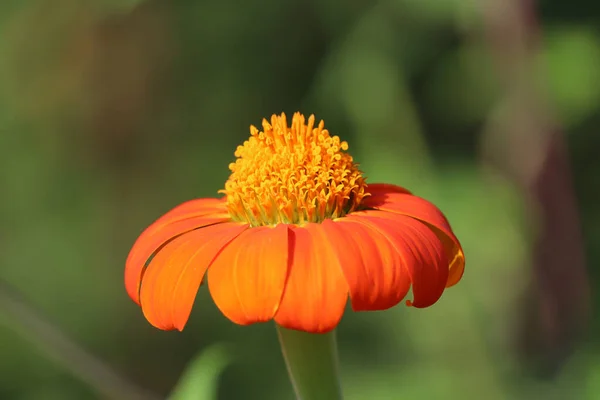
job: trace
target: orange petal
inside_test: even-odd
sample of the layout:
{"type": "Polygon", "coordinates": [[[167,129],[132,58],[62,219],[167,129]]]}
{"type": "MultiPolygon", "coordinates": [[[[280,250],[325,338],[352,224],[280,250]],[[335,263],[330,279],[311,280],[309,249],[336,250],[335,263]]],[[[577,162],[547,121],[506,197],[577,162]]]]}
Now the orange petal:
{"type": "Polygon", "coordinates": [[[166,330],[177,329],[182,330],[188,319],[199,287],[206,271],[210,264],[222,249],[249,226],[235,223],[222,223],[186,233],[171,241],[159,250],[146,269],[143,275],[140,296],[142,309],[145,316],[151,324],[158,328],[166,330]]]}
{"type": "Polygon", "coordinates": [[[339,260],[327,237],[327,233],[321,224],[310,223],[300,227],[292,226],[291,230],[293,249],[293,257],[284,294],[275,319],[278,324],[286,328],[316,333],[322,333],[327,332],[335,328],[341,319],[348,296],[348,285],[343,275],[339,260]]]}
{"type": "Polygon", "coordinates": [[[202,227],[230,220],[222,200],[210,198],[206,199],[198,199],[186,202],[168,212],[145,229],[133,245],[127,258],[125,272],[125,286],[130,297],[139,305],[139,286],[143,270],[152,254],[159,248],[173,238],[186,232],[202,227]]]}
{"type": "Polygon", "coordinates": [[[208,272],[208,284],[211,295],[217,306],[225,316],[235,323],[244,325],[271,320],[278,309],[288,274],[289,250],[288,242],[289,238],[287,225],[280,224],[275,227],[253,227],[243,233],[215,259],[208,272]]]}
{"type": "Polygon", "coordinates": [[[450,270],[446,287],[454,286],[461,278],[464,272],[465,262],[464,252],[459,241],[454,234],[447,219],[437,207],[425,199],[406,193],[402,193],[397,190],[393,190],[387,191],[390,185],[380,184],[373,184],[368,187],[372,195],[363,200],[362,205],[366,207],[409,216],[421,220],[430,226],[434,232],[444,244],[449,260],[449,270],[450,270]],[[374,186],[380,188],[372,193],[371,190],[374,186]]]}
{"type": "Polygon", "coordinates": [[[347,218],[349,222],[356,222],[370,226],[384,235],[391,241],[401,257],[412,282],[414,301],[408,304],[418,308],[428,307],[438,301],[444,290],[448,277],[448,259],[442,242],[428,226],[420,221],[407,216],[380,211],[370,210],[351,214],[347,218]]]}
{"type": "Polygon", "coordinates": [[[383,183],[377,183],[373,184],[368,184],[367,187],[366,192],[370,193],[371,196],[376,196],[387,193],[400,193],[411,194],[411,192],[405,188],[396,185],[383,183]]]}
{"type": "Polygon", "coordinates": [[[204,211],[218,213],[227,212],[226,203],[225,198],[201,198],[187,201],[175,207],[158,219],[160,220],[166,220],[183,219],[197,216],[204,211]]]}
{"type": "Polygon", "coordinates": [[[379,310],[385,310],[398,304],[408,293],[410,286],[410,278],[405,268],[401,254],[385,236],[372,227],[349,218],[341,218],[335,221],[327,220],[322,223],[332,247],[336,252],[349,288],[352,307],[354,311],[379,310]]]}

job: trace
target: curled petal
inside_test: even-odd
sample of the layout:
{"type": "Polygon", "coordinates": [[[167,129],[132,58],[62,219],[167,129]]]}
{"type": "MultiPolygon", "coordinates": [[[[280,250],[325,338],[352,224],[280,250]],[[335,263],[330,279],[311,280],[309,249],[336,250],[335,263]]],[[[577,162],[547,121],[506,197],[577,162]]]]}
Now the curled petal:
{"type": "Polygon", "coordinates": [[[448,235],[435,226],[430,224],[427,224],[441,241],[444,246],[448,259],[449,270],[448,279],[446,283],[446,287],[450,287],[457,284],[463,276],[465,267],[465,261],[464,254],[459,242],[456,241],[448,235]]]}
{"type": "Polygon", "coordinates": [[[336,253],[349,288],[352,307],[354,311],[384,310],[397,305],[408,293],[410,286],[410,278],[401,254],[387,237],[372,226],[350,218],[341,218],[335,221],[326,220],[322,224],[331,246],[336,253]]]}
{"type": "Polygon", "coordinates": [[[420,308],[431,306],[440,298],[445,288],[448,277],[448,259],[442,242],[428,226],[420,221],[407,216],[379,211],[372,210],[354,213],[346,219],[372,227],[389,239],[401,257],[412,282],[412,288],[414,300],[407,304],[420,308]]]}
{"type": "Polygon", "coordinates": [[[284,223],[273,227],[254,227],[244,232],[215,259],[208,272],[208,284],[211,295],[217,306],[226,317],[238,324],[244,325],[271,320],[277,311],[281,300],[288,274],[289,252],[289,244],[288,227],[284,223]]]}
{"type": "Polygon", "coordinates": [[[141,306],[145,316],[151,324],[158,328],[166,330],[176,329],[182,330],[188,319],[198,290],[208,267],[222,249],[249,226],[235,223],[223,223],[188,232],[171,241],[159,250],[146,269],[143,275],[140,293],[141,306]]]}
{"type": "Polygon", "coordinates": [[[177,236],[195,229],[231,220],[225,209],[221,199],[208,199],[199,199],[186,202],[168,212],[145,229],[135,242],[126,260],[125,277],[125,286],[130,297],[139,305],[139,287],[143,270],[151,256],[162,246],[170,240],[177,236]]]}
{"type": "Polygon", "coordinates": [[[362,205],[369,208],[405,215],[415,218],[429,225],[444,245],[449,261],[449,274],[446,288],[455,285],[461,278],[464,272],[465,262],[464,252],[459,241],[454,234],[447,219],[437,207],[428,201],[417,196],[407,193],[403,193],[398,190],[390,190],[391,185],[379,184],[372,184],[368,186],[371,196],[364,198],[362,205]]]}
{"type": "Polygon", "coordinates": [[[326,232],[321,224],[309,223],[301,227],[292,227],[290,231],[292,235],[293,257],[285,290],[275,320],[278,324],[286,328],[316,333],[322,333],[327,332],[335,328],[341,319],[348,296],[348,286],[342,272],[339,259],[329,243],[326,232]]]}

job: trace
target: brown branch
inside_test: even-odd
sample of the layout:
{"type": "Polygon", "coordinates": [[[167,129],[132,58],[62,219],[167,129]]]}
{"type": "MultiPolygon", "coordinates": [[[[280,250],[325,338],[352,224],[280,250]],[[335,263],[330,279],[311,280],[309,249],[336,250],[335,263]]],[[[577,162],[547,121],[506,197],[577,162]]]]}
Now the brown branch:
{"type": "Polygon", "coordinates": [[[514,179],[523,191],[536,217],[537,236],[532,258],[533,290],[525,305],[525,320],[521,327],[521,350],[541,358],[546,366],[554,370],[560,366],[586,327],[590,311],[590,291],[587,275],[582,236],[567,151],[563,135],[552,117],[550,106],[541,98],[532,75],[532,68],[538,45],[539,31],[534,0],[486,0],[485,8],[486,37],[505,91],[503,120],[497,122],[486,134],[484,159],[492,161],[514,179]]]}

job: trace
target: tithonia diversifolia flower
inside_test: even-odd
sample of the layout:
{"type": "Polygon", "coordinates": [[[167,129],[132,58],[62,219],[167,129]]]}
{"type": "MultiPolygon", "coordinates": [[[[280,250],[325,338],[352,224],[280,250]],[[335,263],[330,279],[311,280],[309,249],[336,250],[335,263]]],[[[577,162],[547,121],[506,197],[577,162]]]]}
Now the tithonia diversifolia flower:
{"type": "Polygon", "coordinates": [[[252,125],[250,138],[235,150],[236,161],[229,166],[231,173],[220,198],[195,199],[177,206],[150,225],[135,242],[126,261],[125,284],[129,295],[141,308],[148,321],[159,329],[183,329],[188,319],[198,290],[203,280],[207,279],[209,292],[220,311],[233,322],[243,325],[272,320],[286,328],[312,332],[326,332],[334,329],[342,317],[348,300],[355,311],[382,310],[395,306],[406,297],[411,287],[413,300],[405,303],[418,308],[428,307],[437,302],[444,290],[460,281],[464,268],[463,251],[446,218],[436,206],[401,187],[389,184],[368,184],[358,166],[347,152],[349,144],[325,130],[323,120],[316,126],[314,115],[307,118],[296,112],[289,127],[285,114],[272,116],[270,122],[263,119],[262,132],[252,125]]]}

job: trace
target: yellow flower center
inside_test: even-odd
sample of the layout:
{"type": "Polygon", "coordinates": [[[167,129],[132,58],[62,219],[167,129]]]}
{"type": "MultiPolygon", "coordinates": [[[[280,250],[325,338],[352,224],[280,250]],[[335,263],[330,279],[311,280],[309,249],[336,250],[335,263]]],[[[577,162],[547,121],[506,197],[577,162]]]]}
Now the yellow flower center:
{"type": "Polygon", "coordinates": [[[345,152],[349,145],[337,136],[330,136],[322,121],[316,126],[313,114],[306,121],[303,115],[295,113],[289,128],[285,114],[273,115],[270,123],[263,118],[263,131],[259,131],[254,125],[250,127],[251,137],[235,150],[237,160],[228,166],[232,173],[221,192],[226,194],[228,211],[234,220],[246,222],[253,226],[272,225],[284,223],[301,225],[308,222],[316,222],[341,217],[357,209],[366,194],[366,182],[352,157],[345,152]]]}

